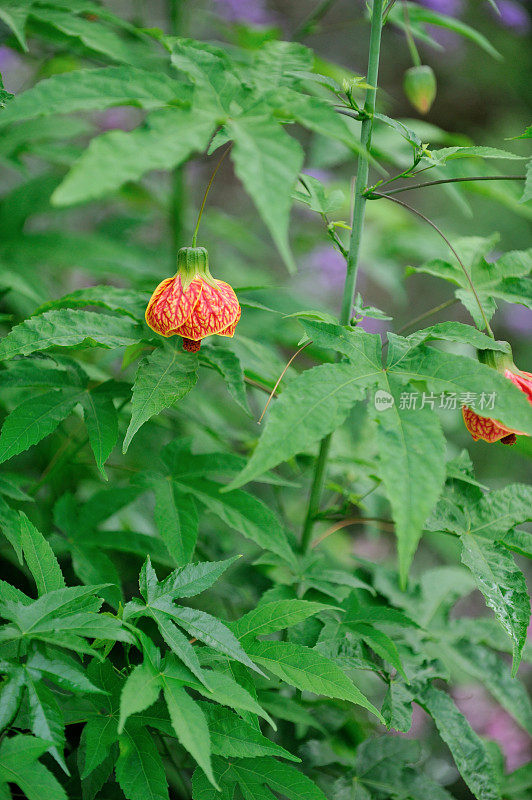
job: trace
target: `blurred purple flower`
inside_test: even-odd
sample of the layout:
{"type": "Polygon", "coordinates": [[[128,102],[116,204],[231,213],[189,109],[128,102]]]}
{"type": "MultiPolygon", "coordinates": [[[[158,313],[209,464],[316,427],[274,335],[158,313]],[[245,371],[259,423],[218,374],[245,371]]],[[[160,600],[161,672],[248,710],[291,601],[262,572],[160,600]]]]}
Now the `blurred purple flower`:
{"type": "Polygon", "coordinates": [[[314,278],[314,283],[318,290],[319,295],[322,289],[335,293],[339,291],[343,286],[345,278],[346,268],[345,261],[342,255],[330,245],[321,245],[313,250],[308,257],[307,268],[314,278]]]}
{"type": "Polygon", "coordinates": [[[359,324],[360,328],[369,333],[382,334],[387,332],[390,328],[390,321],[371,317],[364,317],[359,324]]]}
{"type": "Polygon", "coordinates": [[[258,25],[264,25],[272,22],[272,17],[266,10],[264,0],[214,0],[221,14],[227,19],[231,21],[241,21],[258,25]]]}
{"type": "Polygon", "coordinates": [[[383,537],[376,538],[363,535],[356,538],[353,544],[353,552],[355,556],[374,562],[381,562],[390,556],[391,549],[387,540],[383,537]]]}
{"type": "Polygon", "coordinates": [[[21,64],[21,59],[15,51],[8,47],[2,45],[0,48],[0,72],[3,74],[17,68],[21,64]]]}
{"type": "Polygon", "coordinates": [[[473,728],[478,732],[484,731],[486,727],[489,723],[494,711],[494,705],[481,687],[477,685],[467,685],[459,688],[453,691],[453,696],[458,708],[467,719],[473,728]]]}
{"type": "Polygon", "coordinates": [[[325,184],[332,180],[332,173],[328,170],[316,168],[315,169],[307,168],[303,174],[316,179],[325,184]]]}
{"type": "Polygon", "coordinates": [[[138,124],[138,113],[130,107],[124,106],[116,106],[105,111],[99,115],[98,120],[99,127],[104,131],[108,131],[117,129],[129,131],[138,124]]]}
{"type": "Polygon", "coordinates": [[[505,757],[506,767],[509,772],[511,772],[529,761],[531,757],[530,739],[527,733],[521,729],[508,713],[502,709],[498,709],[493,715],[489,723],[483,732],[486,737],[495,741],[498,743],[505,757]]]}
{"type": "Polygon", "coordinates": [[[532,334],[532,311],[524,306],[516,304],[509,304],[504,310],[503,315],[506,327],[513,332],[526,336],[532,334]]]}
{"type": "Polygon", "coordinates": [[[454,691],[453,695],[458,708],[468,720],[477,733],[496,742],[500,747],[504,756],[507,770],[511,771],[529,761],[532,755],[530,739],[527,733],[521,729],[509,714],[502,708],[493,702],[481,687],[472,685],[454,691]]]}
{"type": "Polygon", "coordinates": [[[498,0],[497,4],[500,13],[498,15],[490,5],[490,9],[497,20],[500,24],[517,32],[523,34],[527,32],[530,28],[530,16],[523,6],[512,0],[498,0]]]}
{"type": "Polygon", "coordinates": [[[422,5],[438,13],[454,17],[459,16],[463,9],[463,4],[462,0],[422,0],[422,5]]]}
{"type": "Polygon", "coordinates": [[[1,74],[4,86],[9,91],[14,91],[16,87],[12,82],[12,78],[14,78],[17,71],[22,66],[23,62],[19,55],[11,48],[2,45],[0,48],[0,74],[1,74]]]}

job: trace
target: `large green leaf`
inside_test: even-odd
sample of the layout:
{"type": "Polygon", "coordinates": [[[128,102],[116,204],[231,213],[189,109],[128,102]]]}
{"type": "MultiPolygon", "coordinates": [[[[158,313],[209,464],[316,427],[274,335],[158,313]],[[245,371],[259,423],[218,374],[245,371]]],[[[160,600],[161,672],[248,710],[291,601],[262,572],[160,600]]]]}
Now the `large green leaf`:
{"type": "Polygon", "coordinates": [[[118,416],[107,386],[103,385],[86,392],[82,395],[81,402],[84,412],[84,419],[91,447],[93,451],[97,466],[103,477],[107,480],[104,465],[116,444],[118,436],[118,416]]]}
{"type": "Polygon", "coordinates": [[[189,480],[185,477],[179,480],[179,485],[182,490],[190,492],[195,498],[228,525],[256,543],[261,547],[275,553],[290,564],[294,564],[295,558],[288,541],[285,530],[277,516],[269,507],[256,497],[243,491],[236,491],[225,495],[220,485],[212,481],[204,480],[189,480]]]}
{"type": "Polygon", "coordinates": [[[532,735],[532,702],[524,684],[520,681],[514,679],[511,675],[507,661],[488,648],[463,639],[451,645],[444,643],[440,652],[444,661],[448,656],[462,670],[468,673],[483,684],[493,696],[514,718],[528,733],[532,735]]]}
{"type": "MultiPolygon", "coordinates": [[[[398,543],[398,554],[401,579],[404,585],[426,519],[436,502],[445,482],[445,441],[438,418],[429,408],[415,410],[401,407],[400,403],[396,401],[389,407],[376,411],[379,472],[384,484],[392,509],[398,543]]],[[[383,391],[394,397],[399,396],[399,385],[390,374],[381,384],[383,391]]]]}
{"type": "Polygon", "coordinates": [[[290,642],[268,641],[247,642],[248,653],[259,663],[291,685],[302,690],[329,697],[342,699],[363,706],[382,720],[380,713],[367,699],[340,668],[334,662],[315,650],[290,642]]]}
{"type": "Polygon", "coordinates": [[[254,84],[257,90],[262,93],[284,86],[290,86],[297,78],[297,73],[303,71],[312,71],[314,56],[312,50],[297,42],[268,40],[255,52],[250,72],[254,84]]]}
{"type": "Polygon", "coordinates": [[[110,316],[84,311],[64,309],[50,312],[30,318],[16,326],[0,342],[0,360],[7,360],[19,355],[28,355],[34,352],[41,351],[53,346],[71,347],[82,344],[89,345],[97,344],[109,348],[123,347],[138,343],[141,337],[141,328],[130,319],[124,317],[110,316]]]}
{"type": "Polygon", "coordinates": [[[465,782],[475,797],[479,800],[500,800],[500,795],[494,775],[492,763],[485,744],[473,730],[464,716],[459,712],[450,696],[444,692],[431,686],[426,689],[418,696],[417,700],[433,718],[440,735],[450,749],[456,764],[465,782]]]}
{"type": "Polygon", "coordinates": [[[222,653],[232,659],[252,668],[261,674],[262,673],[249,657],[235,636],[226,626],[213,616],[197,609],[185,607],[176,607],[172,614],[172,618],[191,635],[215,650],[222,653]]]}
{"type": "Polygon", "coordinates": [[[127,800],[169,800],[168,788],[163,765],[161,757],[151,734],[146,728],[138,725],[129,725],[120,738],[120,753],[116,766],[116,778],[127,800]]]}
{"type": "Polygon", "coordinates": [[[189,562],[193,555],[198,533],[198,514],[195,502],[192,496],[181,491],[169,476],[157,475],[149,475],[149,484],[155,495],[155,505],[154,516],[158,531],[174,563],[181,566],[189,562]]]}
{"type": "Polygon", "coordinates": [[[94,139],[52,195],[51,202],[59,207],[96,199],[115,191],[125,182],[138,180],[149,170],[169,170],[181,163],[192,153],[205,149],[215,124],[215,118],[196,108],[192,110],[171,107],[158,110],[149,115],[145,125],[130,132],[110,131],[94,139]]]}
{"type": "Polygon", "coordinates": [[[186,353],[179,348],[176,341],[157,349],[140,363],[134,382],[132,401],[132,417],[124,439],[123,452],[126,452],[133,437],[140,427],[154,415],[174,404],[191,390],[197,381],[198,360],[195,354],[186,353]]]}
{"type": "Polygon", "coordinates": [[[256,206],[264,222],[268,228],[288,268],[292,271],[295,267],[288,240],[289,213],[292,202],[292,193],[303,163],[303,151],[298,142],[287,134],[277,123],[265,116],[244,116],[231,120],[227,125],[227,132],[233,140],[232,156],[236,172],[256,206]]]}
{"type": "Polygon", "coordinates": [[[62,73],[43,80],[24,92],[17,95],[12,103],[0,115],[0,126],[38,116],[72,113],[78,111],[99,110],[118,105],[133,105],[148,109],[154,109],[172,102],[180,91],[179,84],[161,72],[150,71],[128,66],[112,66],[99,69],[85,69],[62,73]]]}
{"type": "Polygon", "coordinates": [[[513,661],[512,674],[516,673],[519,665],[521,654],[527,635],[527,629],[530,619],[530,600],[524,576],[515,563],[513,555],[502,544],[488,540],[472,534],[468,533],[462,535],[462,561],[471,570],[478,588],[484,596],[488,605],[492,608],[512,641],[513,649],[513,661]]]}
{"type": "Polygon", "coordinates": [[[37,443],[54,431],[58,426],[70,413],[85,393],[82,389],[72,387],[65,388],[50,391],[36,396],[29,397],[13,410],[5,419],[0,437],[0,463],[6,461],[37,443]]]}
{"type": "Polygon", "coordinates": [[[324,364],[305,371],[285,389],[273,405],[257,447],[245,468],[225,489],[229,491],[243,485],[280,463],[309,448],[341,425],[355,402],[363,398],[367,387],[376,381],[380,370],[366,360],[366,364],[324,364]]]}
{"type": "Polygon", "coordinates": [[[331,608],[325,604],[295,599],[285,599],[262,604],[236,621],[228,624],[239,640],[247,641],[249,637],[253,638],[259,635],[264,635],[284,629],[297,624],[314,615],[331,608]]]}
{"type": "Polygon", "coordinates": [[[262,735],[257,729],[232,712],[220,706],[203,702],[200,705],[207,719],[211,741],[212,753],[219,756],[240,758],[265,756],[269,755],[283,758],[293,761],[300,761],[300,759],[262,735]]]}
{"type": "Polygon", "coordinates": [[[266,783],[274,791],[292,800],[325,800],[325,796],[315,783],[303,773],[292,766],[275,760],[271,758],[255,758],[235,761],[231,765],[230,776],[238,782],[246,800],[254,800],[258,798],[262,800],[271,800],[272,794],[261,791],[266,783]]]}
{"type": "MultiPolygon", "coordinates": [[[[63,788],[51,772],[37,760],[47,749],[48,743],[41,739],[19,734],[11,738],[4,739],[0,747],[0,787],[8,783],[16,784],[29,800],[67,800],[67,796],[63,788]]],[[[9,790],[5,797],[11,797],[9,790]]]]}
{"type": "Polygon", "coordinates": [[[510,484],[501,489],[484,494],[476,504],[468,507],[469,522],[467,530],[475,535],[493,539],[502,538],[507,531],[516,525],[532,521],[532,486],[524,484],[510,484]]]}

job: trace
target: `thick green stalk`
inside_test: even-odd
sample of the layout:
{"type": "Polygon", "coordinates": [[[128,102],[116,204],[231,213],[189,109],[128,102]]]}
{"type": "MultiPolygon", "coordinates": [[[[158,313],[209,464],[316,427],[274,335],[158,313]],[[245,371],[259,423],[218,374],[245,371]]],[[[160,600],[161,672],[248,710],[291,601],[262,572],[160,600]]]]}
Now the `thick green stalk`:
{"type": "MultiPolygon", "coordinates": [[[[344,289],[341,316],[341,324],[345,325],[350,321],[358,268],[361,239],[365,212],[366,198],[364,194],[368,181],[369,167],[369,160],[364,153],[360,153],[358,160],[353,212],[352,226],[347,263],[347,273],[344,289]]],[[[372,18],[367,77],[367,82],[370,87],[366,93],[364,109],[365,117],[362,122],[360,140],[364,149],[369,150],[373,126],[373,116],[375,109],[376,91],[378,76],[382,22],[382,0],[374,0],[372,18]]]]}
{"type": "MultiPolygon", "coordinates": [[[[175,256],[177,251],[184,243],[184,235],[185,185],[185,172],[183,166],[177,166],[170,175],[170,183],[169,224],[171,236],[172,249],[171,256],[171,269],[175,269],[175,256]]],[[[168,0],[167,6],[170,32],[173,36],[179,35],[182,24],[182,0],[168,0]]]]}
{"type": "MultiPolygon", "coordinates": [[[[340,321],[342,325],[348,324],[352,313],[365,211],[366,199],[364,192],[368,184],[369,164],[366,152],[359,154],[354,199],[352,226],[349,247],[340,321]]],[[[382,23],[383,0],[374,0],[372,14],[367,76],[368,89],[366,94],[360,140],[365,152],[370,149],[379,65],[382,23]]],[[[320,507],[324,484],[326,467],[332,435],[331,433],[322,440],[315,468],[306,517],[301,540],[301,550],[307,552],[311,542],[313,526],[320,507]]]]}

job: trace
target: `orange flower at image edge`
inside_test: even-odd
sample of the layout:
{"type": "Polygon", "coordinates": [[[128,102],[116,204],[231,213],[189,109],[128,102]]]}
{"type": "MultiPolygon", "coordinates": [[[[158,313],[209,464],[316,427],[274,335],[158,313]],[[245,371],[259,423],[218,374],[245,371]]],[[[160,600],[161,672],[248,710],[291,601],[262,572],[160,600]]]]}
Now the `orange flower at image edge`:
{"type": "MultiPolygon", "coordinates": [[[[500,441],[504,444],[513,445],[516,441],[516,435],[527,435],[519,431],[508,428],[504,426],[496,420],[480,416],[467,406],[463,406],[462,411],[465,424],[475,441],[482,439],[489,443],[500,441]]],[[[506,368],[503,373],[506,378],[510,380],[527,396],[530,403],[532,404],[532,373],[524,372],[519,370],[512,364],[513,369],[506,368]]]]}
{"type": "Polygon", "coordinates": [[[177,272],[174,277],[163,280],[156,288],[148,304],[145,315],[148,326],[157,333],[166,337],[174,335],[183,336],[183,349],[194,353],[200,349],[202,339],[208,336],[217,335],[232,337],[241,315],[241,309],[235,293],[230,285],[211,276],[208,265],[208,255],[206,249],[201,247],[184,247],[178,251],[177,272]]]}

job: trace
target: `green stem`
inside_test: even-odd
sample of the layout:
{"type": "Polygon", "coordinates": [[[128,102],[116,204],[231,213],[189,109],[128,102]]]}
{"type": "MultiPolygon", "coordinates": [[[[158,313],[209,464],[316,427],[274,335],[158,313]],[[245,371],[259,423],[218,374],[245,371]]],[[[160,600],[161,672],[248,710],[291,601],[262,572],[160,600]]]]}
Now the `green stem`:
{"type": "MultiPolygon", "coordinates": [[[[344,289],[341,316],[341,324],[346,325],[350,320],[358,268],[359,255],[365,211],[366,199],[364,195],[369,173],[369,167],[368,152],[363,152],[359,155],[354,200],[352,226],[347,264],[347,273],[344,289]]],[[[382,0],[374,0],[370,41],[367,77],[368,88],[364,106],[365,116],[361,125],[361,145],[365,151],[369,151],[373,126],[373,116],[375,111],[376,89],[379,63],[382,19],[382,0]]]]}
{"type": "Polygon", "coordinates": [[[405,26],[405,32],[406,38],[412,61],[414,66],[421,66],[421,60],[412,33],[407,3],[403,0],[403,11],[405,26]]]}
{"type": "MultiPolygon", "coordinates": [[[[183,244],[183,224],[185,205],[185,172],[183,166],[178,166],[171,172],[170,180],[169,224],[172,244],[171,265],[173,271],[175,268],[175,253],[183,244]]],[[[174,36],[178,35],[182,26],[182,0],[167,0],[167,10],[170,33],[174,36]]]]}
{"type": "Polygon", "coordinates": [[[467,176],[441,179],[410,185],[391,190],[385,193],[387,195],[391,195],[426,187],[444,184],[459,182],[484,181],[514,180],[521,181],[526,180],[526,176],[522,175],[515,176],[513,175],[503,175],[501,176],[467,176]]]}
{"type": "Polygon", "coordinates": [[[430,309],[404,324],[397,332],[398,335],[419,323],[443,310],[444,310],[459,302],[458,298],[452,298],[430,309]]]}
{"type": "Polygon", "coordinates": [[[192,242],[192,247],[196,247],[198,230],[208,195],[217,173],[226,156],[231,148],[231,143],[224,151],[217,163],[205,191],[200,208],[196,225],[193,233],[192,242]]]}
{"type": "MultiPolygon", "coordinates": [[[[340,321],[342,325],[347,325],[351,318],[357,275],[366,201],[364,193],[368,182],[369,169],[368,152],[370,148],[376,97],[381,40],[383,0],[374,0],[372,14],[367,76],[368,89],[366,93],[360,139],[363,150],[358,158],[357,173],[354,197],[352,224],[340,321]]],[[[306,517],[301,540],[301,549],[305,554],[310,547],[315,519],[320,507],[332,434],[328,434],[322,441],[316,462],[306,517]]]]}
{"type": "Polygon", "coordinates": [[[403,207],[423,220],[435,230],[445,242],[456,259],[465,276],[479,309],[487,333],[493,340],[495,338],[477,292],[470,276],[465,266],[457,252],[449,240],[438,226],[430,219],[416,209],[397,198],[375,192],[373,195],[376,198],[385,198],[403,207]]]}

